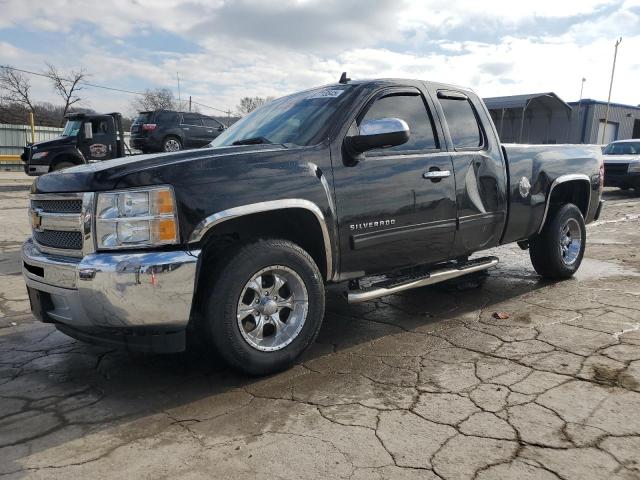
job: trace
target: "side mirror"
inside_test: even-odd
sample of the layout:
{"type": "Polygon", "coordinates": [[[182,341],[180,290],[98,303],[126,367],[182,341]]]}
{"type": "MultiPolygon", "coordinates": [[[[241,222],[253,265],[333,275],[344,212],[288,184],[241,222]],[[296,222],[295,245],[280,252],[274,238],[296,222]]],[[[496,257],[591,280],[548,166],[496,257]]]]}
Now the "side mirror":
{"type": "Polygon", "coordinates": [[[84,130],[84,138],[88,140],[93,138],[92,127],[92,126],[91,122],[87,122],[83,124],[84,130]]]}
{"type": "Polygon", "coordinates": [[[358,153],[363,153],[369,150],[380,148],[386,148],[401,145],[407,142],[410,137],[410,130],[408,125],[404,120],[397,118],[383,118],[363,121],[359,128],[361,134],[350,137],[350,147],[358,153]]]}
{"type": "Polygon", "coordinates": [[[218,132],[219,131],[221,132],[225,130],[225,127],[222,125],[221,124],[218,128],[218,132]]]}

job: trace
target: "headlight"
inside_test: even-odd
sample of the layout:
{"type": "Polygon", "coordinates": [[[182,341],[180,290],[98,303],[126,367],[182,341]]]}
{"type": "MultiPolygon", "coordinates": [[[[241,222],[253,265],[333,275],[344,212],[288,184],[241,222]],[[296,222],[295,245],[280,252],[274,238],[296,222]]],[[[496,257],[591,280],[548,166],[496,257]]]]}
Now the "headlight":
{"type": "Polygon", "coordinates": [[[630,163],[628,167],[628,172],[631,173],[640,173],[640,162],[636,162],[634,163],[630,163]]]}
{"type": "Polygon", "coordinates": [[[43,158],[47,156],[49,152],[47,151],[42,151],[44,152],[39,152],[35,153],[32,155],[32,159],[36,160],[37,159],[43,158]]]}
{"type": "Polygon", "coordinates": [[[98,249],[136,248],[172,244],[176,244],[178,240],[178,228],[173,190],[169,186],[116,192],[98,193],[96,205],[96,237],[98,249]]]}

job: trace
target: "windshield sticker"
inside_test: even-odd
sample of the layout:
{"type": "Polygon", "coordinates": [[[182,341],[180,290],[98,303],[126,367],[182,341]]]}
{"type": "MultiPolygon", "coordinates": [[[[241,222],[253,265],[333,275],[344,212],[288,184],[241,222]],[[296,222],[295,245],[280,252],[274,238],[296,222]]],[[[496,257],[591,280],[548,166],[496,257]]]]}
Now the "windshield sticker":
{"type": "Polygon", "coordinates": [[[343,92],[344,94],[344,89],[327,89],[325,90],[321,90],[314,93],[310,95],[307,99],[326,98],[335,98],[339,97],[343,92]]]}

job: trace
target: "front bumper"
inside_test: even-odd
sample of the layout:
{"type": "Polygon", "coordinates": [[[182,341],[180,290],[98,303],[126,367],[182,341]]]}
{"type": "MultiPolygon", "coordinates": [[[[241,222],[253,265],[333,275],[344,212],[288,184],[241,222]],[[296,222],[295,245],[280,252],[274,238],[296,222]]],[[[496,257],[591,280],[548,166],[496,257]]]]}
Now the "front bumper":
{"type": "Polygon", "coordinates": [[[604,185],[608,187],[631,187],[640,188],[640,173],[633,172],[633,173],[620,174],[616,174],[608,173],[610,174],[605,173],[604,185]]]}
{"type": "Polygon", "coordinates": [[[152,251],[141,253],[92,253],[81,259],[53,256],[41,253],[29,238],[22,246],[23,273],[28,289],[32,310],[35,316],[45,322],[54,323],[64,333],[89,342],[122,347],[137,351],[172,352],[185,350],[185,330],[190,319],[199,251],[152,251]]]}
{"type": "Polygon", "coordinates": [[[25,163],[24,167],[27,174],[31,176],[37,176],[45,174],[49,172],[50,168],[50,164],[42,165],[34,165],[29,163],[25,163]]]}

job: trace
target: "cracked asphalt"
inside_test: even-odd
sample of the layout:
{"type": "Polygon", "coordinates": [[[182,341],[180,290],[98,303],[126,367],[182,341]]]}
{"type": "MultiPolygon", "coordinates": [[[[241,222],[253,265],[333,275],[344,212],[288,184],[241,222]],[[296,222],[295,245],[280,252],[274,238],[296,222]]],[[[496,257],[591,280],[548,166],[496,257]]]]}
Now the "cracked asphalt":
{"type": "Polygon", "coordinates": [[[640,479],[640,200],[625,192],[607,189],[603,219],[588,227],[587,255],[577,278],[557,283],[543,282],[533,271],[526,253],[511,245],[490,252],[501,257],[501,265],[486,278],[415,290],[364,304],[348,306],[335,291],[329,293],[326,316],[319,340],[298,365],[286,372],[266,378],[248,378],[227,370],[213,355],[202,351],[166,356],[128,354],[82,344],[33,319],[20,273],[19,246],[28,233],[26,189],[0,183],[0,206],[3,227],[0,233],[0,478],[206,478],[493,479],[640,479]],[[508,319],[493,318],[496,312],[508,313],[508,319]]]}

